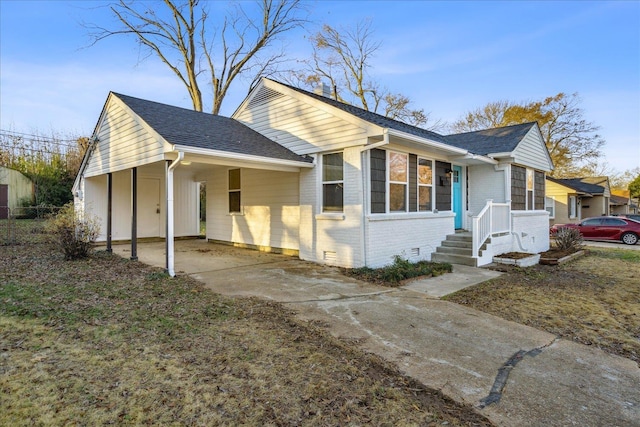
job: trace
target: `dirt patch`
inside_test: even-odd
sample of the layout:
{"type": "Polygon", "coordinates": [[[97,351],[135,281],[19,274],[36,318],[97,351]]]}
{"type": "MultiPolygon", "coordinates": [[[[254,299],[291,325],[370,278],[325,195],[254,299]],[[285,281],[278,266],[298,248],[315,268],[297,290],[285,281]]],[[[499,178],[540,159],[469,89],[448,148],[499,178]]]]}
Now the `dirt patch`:
{"type": "Polygon", "coordinates": [[[610,353],[619,355],[640,363],[640,253],[626,250],[591,250],[584,256],[558,266],[539,265],[523,268],[507,265],[498,265],[492,268],[507,273],[500,277],[445,297],[445,299],[462,304],[514,321],[548,331],[560,337],[600,348],[610,353]]]}
{"type": "Polygon", "coordinates": [[[533,254],[529,253],[515,252],[509,252],[507,253],[502,254],[495,256],[498,258],[513,259],[515,260],[524,259],[532,256],[533,254]]]}
{"type": "Polygon", "coordinates": [[[333,338],[321,325],[296,319],[291,311],[279,304],[256,299],[229,299],[210,292],[199,283],[186,277],[171,279],[160,270],[101,252],[86,260],[67,262],[43,245],[0,247],[0,394],[0,425],[124,424],[271,425],[426,425],[487,426],[492,424],[470,407],[458,404],[399,373],[395,366],[373,355],[361,351],[352,343],[333,338]]]}

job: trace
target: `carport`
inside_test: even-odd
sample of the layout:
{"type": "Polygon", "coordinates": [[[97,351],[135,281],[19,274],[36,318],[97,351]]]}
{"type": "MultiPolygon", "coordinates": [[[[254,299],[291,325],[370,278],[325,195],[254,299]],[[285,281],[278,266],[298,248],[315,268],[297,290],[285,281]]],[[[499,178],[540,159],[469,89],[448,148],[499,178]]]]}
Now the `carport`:
{"type": "MultiPolygon", "coordinates": [[[[206,238],[224,240],[243,224],[243,217],[241,196],[247,196],[252,177],[273,187],[276,194],[284,181],[289,187],[295,182],[296,196],[298,191],[298,175],[301,169],[314,167],[312,159],[299,156],[233,119],[193,111],[118,94],[111,92],[107,99],[73,188],[76,209],[97,217],[103,231],[98,240],[106,242],[107,250],[111,252],[114,241],[130,241],[130,259],[138,260],[138,238],[162,238],[165,242],[165,268],[170,275],[175,275],[174,260],[174,237],[199,236],[200,182],[210,182],[216,190],[208,193],[208,205],[206,209],[214,226],[206,238]],[[261,176],[257,171],[267,173],[261,176]]],[[[264,236],[257,246],[270,246],[271,234],[264,236]]]]}

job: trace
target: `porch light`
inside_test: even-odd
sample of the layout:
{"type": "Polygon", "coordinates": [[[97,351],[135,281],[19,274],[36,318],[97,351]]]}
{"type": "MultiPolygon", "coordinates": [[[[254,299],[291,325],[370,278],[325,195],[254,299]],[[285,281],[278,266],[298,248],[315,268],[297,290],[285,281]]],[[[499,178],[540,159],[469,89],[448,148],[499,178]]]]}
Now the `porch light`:
{"type": "Polygon", "coordinates": [[[191,165],[192,162],[187,160],[182,160],[180,163],[185,166],[191,165]]]}

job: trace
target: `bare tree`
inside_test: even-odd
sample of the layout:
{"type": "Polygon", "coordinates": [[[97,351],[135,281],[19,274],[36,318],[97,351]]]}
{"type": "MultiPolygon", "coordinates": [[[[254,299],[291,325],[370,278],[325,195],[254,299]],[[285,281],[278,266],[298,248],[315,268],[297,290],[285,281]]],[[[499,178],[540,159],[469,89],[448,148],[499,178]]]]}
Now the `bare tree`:
{"type": "Polygon", "coordinates": [[[245,4],[238,3],[220,19],[214,22],[206,6],[198,0],[166,0],[149,4],[122,0],[109,6],[121,27],[117,29],[109,29],[92,25],[93,44],[112,36],[134,36],[138,43],[166,64],[185,86],[191,98],[194,110],[203,111],[202,75],[207,75],[212,88],[212,113],[217,115],[232,83],[244,73],[250,74],[253,85],[261,75],[270,73],[284,57],[282,51],[274,53],[270,49],[282,34],[303,24],[304,20],[298,16],[301,9],[300,0],[262,0],[257,3],[256,19],[248,12],[245,4]]]}
{"type": "Polygon", "coordinates": [[[579,106],[581,99],[577,93],[571,94],[560,93],[539,101],[517,103],[509,101],[493,102],[466,114],[463,118],[453,123],[451,129],[455,132],[464,132],[536,121],[540,127],[544,140],[555,167],[553,175],[557,177],[563,177],[576,175],[593,168],[602,155],[601,149],[605,142],[603,138],[597,133],[599,127],[585,119],[583,110],[579,106]]]}
{"type": "Polygon", "coordinates": [[[334,98],[339,101],[359,106],[368,111],[379,112],[385,116],[419,126],[425,125],[429,119],[428,114],[424,110],[410,109],[411,99],[405,95],[392,93],[378,84],[369,74],[372,59],[381,46],[381,42],[374,40],[370,21],[360,22],[354,29],[338,29],[325,24],[320,31],[310,38],[313,45],[313,54],[311,60],[306,62],[307,70],[300,73],[295,77],[306,86],[315,86],[326,80],[331,86],[334,98]]]}

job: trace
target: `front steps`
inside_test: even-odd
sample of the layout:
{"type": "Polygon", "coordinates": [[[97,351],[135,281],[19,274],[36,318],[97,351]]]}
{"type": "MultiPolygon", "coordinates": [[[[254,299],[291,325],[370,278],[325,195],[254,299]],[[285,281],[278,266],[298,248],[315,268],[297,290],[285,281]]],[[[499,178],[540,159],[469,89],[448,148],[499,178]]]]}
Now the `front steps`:
{"type": "MultiPolygon", "coordinates": [[[[446,238],[431,256],[431,260],[435,262],[442,262],[472,266],[477,268],[477,258],[472,258],[472,235],[468,232],[457,232],[459,233],[448,235],[446,238]]],[[[490,239],[481,247],[480,254],[481,255],[482,251],[487,249],[487,244],[490,244],[490,239]]]]}

